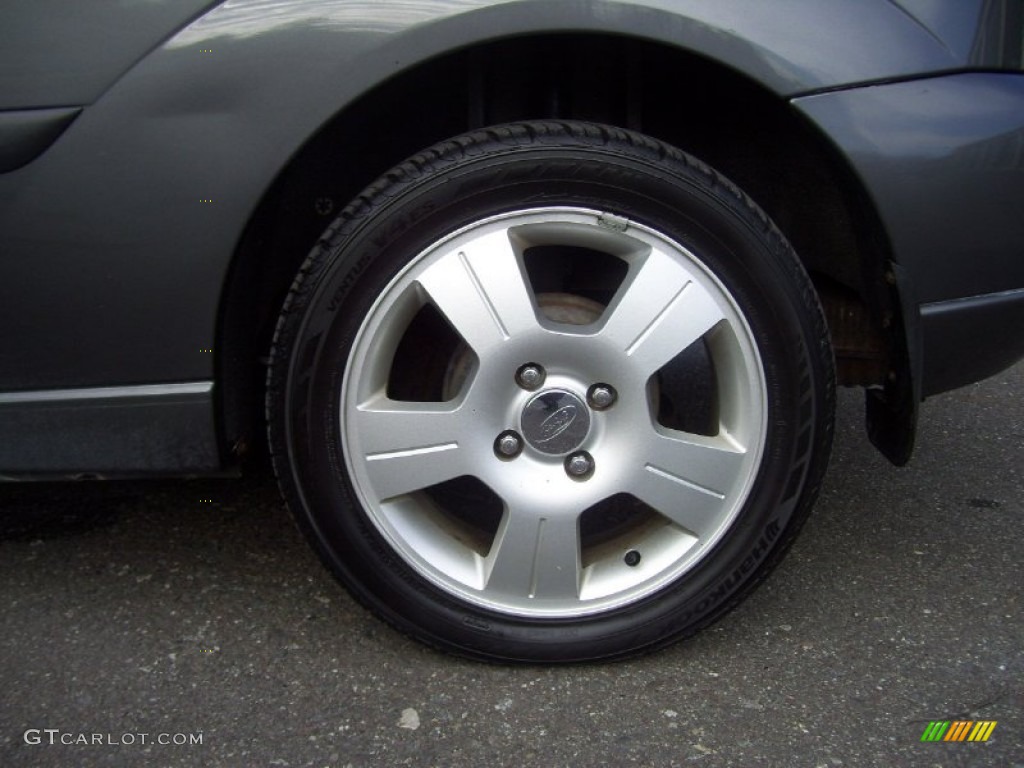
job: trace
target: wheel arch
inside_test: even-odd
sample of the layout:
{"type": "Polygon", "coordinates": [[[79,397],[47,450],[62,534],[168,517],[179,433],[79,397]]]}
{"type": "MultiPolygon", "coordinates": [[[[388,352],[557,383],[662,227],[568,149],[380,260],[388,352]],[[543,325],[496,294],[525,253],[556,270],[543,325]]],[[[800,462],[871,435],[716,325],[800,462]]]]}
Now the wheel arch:
{"type": "Polygon", "coordinates": [[[262,368],[258,361],[265,355],[280,306],[299,265],[335,213],[378,176],[418,150],[461,132],[491,124],[533,119],[581,119],[615,124],[643,132],[688,151],[726,174],[767,211],[791,241],[814,280],[826,312],[839,362],[840,384],[883,385],[890,371],[908,372],[899,301],[888,275],[891,258],[886,233],[863,187],[834,145],[778,92],[720,60],[644,37],[591,32],[529,34],[484,42],[424,61],[381,83],[338,112],[288,161],[261,199],[238,244],[222,296],[218,325],[221,422],[227,446],[261,441],[262,368]],[[665,82],[678,87],[670,97],[664,93],[665,82]]]}

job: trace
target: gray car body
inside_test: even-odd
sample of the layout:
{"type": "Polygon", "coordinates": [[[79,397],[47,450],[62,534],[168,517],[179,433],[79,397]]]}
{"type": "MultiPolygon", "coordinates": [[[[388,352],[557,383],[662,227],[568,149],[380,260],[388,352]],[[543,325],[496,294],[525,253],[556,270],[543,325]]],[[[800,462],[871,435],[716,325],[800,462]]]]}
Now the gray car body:
{"type": "MultiPolygon", "coordinates": [[[[345,120],[377,93],[451,55],[471,56],[475,48],[554,35],[624,39],[684,54],[738,78],[806,124],[880,227],[877,255],[864,261],[859,282],[879,286],[873,314],[891,334],[888,361],[891,408],[911,412],[901,429],[912,434],[914,406],[920,397],[985,377],[1024,355],[1024,74],[1020,74],[1021,2],[887,0],[647,0],[636,2],[565,0],[232,0],[228,2],[132,0],[21,0],[0,10],[0,408],[0,474],[11,477],[219,472],[233,463],[232,451],[252,430],[243,392],[253,389],[247,366],[266,349],[241,343],[248,318],[232,307],[240,295],[250,304],[280,299],[280,271],[295,272],[292,254],[286,270],[247,256],[268,201],[326,126],[345,120]],[[275,272],[272,291],[260,276],[275,272]]],[[[378,168],[360,158],[364,145],[342,143],[332,148],[342,175],[347,163],[380,173],[403,158],[384,155],[378,168]]],[[[368,133],[398,135],[417,119],[396,103],[393,120],[361,126],[368,133]]],[[[664,99],[687,99],[686,73],[665,72],[664,99]]],[[[344,203],[325,195],[324,210],[344,203]]]]}

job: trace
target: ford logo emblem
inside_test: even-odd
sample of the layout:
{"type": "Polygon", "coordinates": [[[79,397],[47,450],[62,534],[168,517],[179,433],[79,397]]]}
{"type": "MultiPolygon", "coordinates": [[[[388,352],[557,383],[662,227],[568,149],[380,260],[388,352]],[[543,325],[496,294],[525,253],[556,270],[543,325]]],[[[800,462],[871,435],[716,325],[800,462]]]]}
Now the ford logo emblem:
{"type": "Polygon", "coordinates": [[[560,389],[551,389],[536,395],[526,404],[521,417],[522,433],[528,443],[536,450],[549,455],[560,455],[568,453],[578,448],[586,438],[590,430],[590,413],[585,403],[580,397],[569,391],[560,389]]]}
{"type": "Polygon", "coordinates": [[[575,405],[570,404],[561,407],[541,422],[538,429],[539,435],[537,442],[546,443],[558,437],[571,427],[577,415],[577,409],[575,405]]]}

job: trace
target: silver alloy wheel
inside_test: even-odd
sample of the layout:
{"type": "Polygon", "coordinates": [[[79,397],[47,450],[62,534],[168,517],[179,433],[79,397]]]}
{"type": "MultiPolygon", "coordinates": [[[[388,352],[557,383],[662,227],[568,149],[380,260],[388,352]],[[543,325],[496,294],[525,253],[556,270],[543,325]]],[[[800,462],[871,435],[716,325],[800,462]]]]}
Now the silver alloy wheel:
{"type": "Polygon", "coordinates": [[[579,617],[627,605],[661,589],[697,565],[731,527],[747,499],[761,463],[767,428],[766,386],[760,357],[751,331],[729,292],[695,255],[657,231],[592,210],[560,207],[522,210],[481,220],[435,243],[413,258],[382,292],[360,326],[344,372],[341,396],[340,431],[349,478],[370,520],[398,555],[420,575],[453,596],[489,610],[522,617],[579,617]],[[544,310],[545,299],[533,290],[523,253],[536,246],[560,246],[605,253],[626,264],[625,276],[610,301],[579,323],[544,310]],[[463,349],[449,360],[451,391],[431,402],[391,399],[392,361],[413,319],[425,305],[432,305],[461,339],[463,349]],[[685,350],[702,342],[714,368],[717,428],[708,435],[665,427],[657,418],[658,372],[685,350]],[[500,521],[484,539],[468,535],[426,490],[468,476],[501,500],[500,521]],[[581,518],[600,504],[625,495],[649,511],[594,544],[582,544],[581,518]],[[524,366],[541,365],[544,382],[535,392],[524,388],[516,375],[524,366]],[[596,385],[610,388],[616,399],[607,409],[588,406],[588,392],[596,385]],[[510,433],[523,436],[521,450],[511,457],[496,449],[496,439],[510,433]],[[590,459],[590,470],[580,475],[568,468],[579,453],[590,459]],[[546,419],[535,416],[542,398],[554,408],[546,419]]]}

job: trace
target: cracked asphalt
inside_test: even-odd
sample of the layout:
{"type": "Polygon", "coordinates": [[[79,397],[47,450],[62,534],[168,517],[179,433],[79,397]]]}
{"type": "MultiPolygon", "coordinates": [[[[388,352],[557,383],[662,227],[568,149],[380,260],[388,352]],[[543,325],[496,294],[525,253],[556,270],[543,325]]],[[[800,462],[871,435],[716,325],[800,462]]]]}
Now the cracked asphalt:
{"type": "Polygon", "coordinates": [[[924,403],[918,447],[911,466],[896,470],[870,448],[863,433],[861,392],[841,391],[836,447],[823,494],[799,541],[774,575],[734,613],[690,641],[633,662],[569,667],[493,667],[440,655],[390,630],[353,603],[306,548],[268,479],[0,486],[0,766],[44,766],[561,766],[1024,766],[1024,624],[1021,613],[1024,536],[1024,364],[994,379],[924,403]],[[920,742],[930,720],[996,720],[991,738],[985,743],[920,742]]]}

